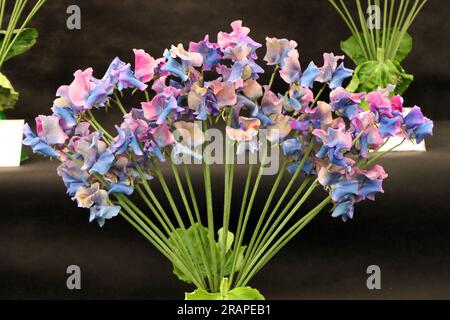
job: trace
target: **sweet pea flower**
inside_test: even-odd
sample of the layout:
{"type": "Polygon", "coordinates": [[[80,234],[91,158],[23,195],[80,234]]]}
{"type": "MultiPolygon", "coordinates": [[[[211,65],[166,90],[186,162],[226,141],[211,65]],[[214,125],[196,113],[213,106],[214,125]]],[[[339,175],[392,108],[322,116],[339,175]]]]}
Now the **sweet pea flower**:
{"type": "Polygon", "coordinates": [[[332,53],[324,53],[323,57],[324,59],[324,65],[319,69],[320,73],[316,80],[322,83],[329,83],[330,89],[334,89],[342,86],[342,82],[346,79],[352,76],[353,70],[345,68],[343,62],[338,66],[339,60],[343,60],[345,56],[336,56],[332,53]]]}
{"type": "Polygon", "coordinates": [[[283,97],[279,95],[277,96],[275,93],[270,90],[269,86],[264,86],[264,94],[261,101],[261,108],[265,115],[282,114],[283,102],[284,104],[283,97]]]}
{"type": "Polygon", "coordinates": [[[280,75],[281,77],[286,83],[291,84],[298,82],[302,74],[302,71],[301,66],[299,60],[299,55],[298,50],[294,49],[290,51],[289,51],[286,58],[285,59],[283,68],[280,71],[280,75]]]}
{"type": "Polygon", "coordinates": [[[244,85],[242,90],[245,96],[254,101],[258,99],[263,96],[263,88],[256,80],[250,79],[246,81],[245,80],[244,85]]]}
{"type": "Polygon", "coordinates": [[[61,119],[56,116],[45,116],[41,115],[35,118],[37,135],[50,146],[61,145],[65,143],[68,138],[67,134],[66,134],[61,126],[61,119]]]}
{"type": "Polygon", "coordinates": [[[120,127],[119,126],[115,126],[118,133],[118,136],[114,138],[114,142],[112,147],[112,151],[118,154],[123,154],[130,150],[134,154],[138,156],[142,156],[143,152],[140,145],[138,140],[135,134],[128,126],[124,126],[120,127]]]}
{"type": "Polygon", "coordinates": [[[57,168],[57,172],[58,176],[62,177],[64,183],[67,189],[67,193],[71,196],[74,196],[80,187],[86,187],[89,185],[88,180],[89,182],[90,175],[87,171],[82,169],[80,165],[76,162],[70,159],[65,161],[57,168]]]}
{"type": "Polygon", "coordinates": [[[204,71],[209,71],[213,69],[221,60],[222,56],[219,45],[217,43],[213,43],[209,42],[209,37],[207,34],[202,41],[196,43],[194,42],[190,42],[189,47],[189,52],[193,52],[201,54],[203,59],[203,67],[204,71]]]}
{"type": "Polygon", "coordinates": [[[256,137],[259,129],[261,125],[261,121],[255,118],[239,117],[239,128],[234,128],[227,125],[226,131],[227,135],[231,140],[236,141],[249,141],[256,137]]]}
{"type": "Polygon", "coordinates": [[[312,87],[313,83],[317,78],[320,74],[319,69],[313,62],[310,62],[307,69],[303,72],[299,61],[299,55],[298,50],[294,49],[289,51],[286,58],[284,60],[284,65],[280,71],[280,75],[283,80],[287,83],[291,85],[294,83],[299,83],[303,87],[312,87]]]}
{"type": "Polygon", "coordinates": [[[101,195],[106,193],[106,191],[101,189],[99,183],[94,183],[94,184],[88,187],[80,187],[77,191],[75,195],[72,199],[72,200],[77,201],[78,205],[78,207],[82,208],[86,208],[88,209],[92,207],[96,201],[101,195]]]}
{"type": "Polygon", "coordinates": [[[191,122],[179,121],[174,123],[174,126],[176,129],[174,133],[175,137],[181,141],[176,142],[174,146],[174,156],[178,157],[181,155],[187,155],[199,160],[202,160],[202,155],[194,150],[205,142],[205,136],[203,131],[197,122],[191,122]]]}
{"type": "Polygon", "coordinates": [[[351,120],[358,116],[359,113],[364,110],[358,105],[365,94],[356,94],[352,93],[341,87],[338,87],[330,93],[330,98],[332,110],[337,112],[341,115],[350,120],[351,120]]]}
{"type": "Polygon", "coordinates": [[[303,87],[296,85],[294,85],[290,88],[288,97],[284,101],[284,108],[288,111],[294,111],[304,113],[312,113],[311,109],[309,108],[310,104],[314,101],[314,95],[312,91],[307,87],[303,87]]]}
{"type": "Polygon", "coordinates": [[[172,46],[170,50],[165,50],[164,54],[164,58],[168,61],[161,67],[161,71],[167,72],[176,76],[180,78],[184,82],[189,79],[188,72],[191,67],[200,67],[203,62],[203,58],[201,54],[196,52],[189,52],[185,50],[182,44],[180,44],[176,47],[172,46]]]}
{"type": "Polygon", "coordinates": [[[333,121],[331,106],[325,102],[319,101],[316,107],[312,109],[309,113],[302,114],[297,121],[291,121],[291,126],[294,130],[299,131],[306,131],[310,128],[310,124],[313,129],[325,129],[332,125],[333,121]]]}
{"type": "Polygon", "coordinates": [[[181,43],[176,46],[176,47],[172,45],[170,52],[172,58],[178,58],[181,60],[183,65],[185,69],[187,69],[192,66],[194,67],[198,67],[202,66],[203,62],[203,58],[201,54],[197,52],[192,52],[186,51],[181,43]]]}
{"type": "Polygon", "coordinates": [[[267,51],[265,57],[262,59],[267,62],[268,65],[279,65],[282,67],[284,66],[285,60],[289,52],[297,47],[297,43],[294,41],[290,41],[286,39],[282,39],[272,38],[266,37],[266,45],[267,51]]]}
{"type": "Polygon", "coordinates": [[[96,220],[101,228],[105,223],[106,219],[110,219],[118,215],[121,209],[121,206],[112,206],[108,204],[108,192],[101,189],[98,183],[96,183],[89,187],[80,187],[73,199],[77,201],[79,207],[86,208],[90,208],[90,222],[96,220]]]}
{"type": "Polygon", "coordinates": [[[142,102],[141,105],[144,111],[144,115],[146,119],[152,121],[156,121],[157,125],[164,123],[170,114],[177,113],[184,111],[184,108],[179,107],[176,99],[173,94],[170,90],[166,90],[161,93],[156,95],[150,102],[142,102]]]}
{"type": "Polygon", "coordinates": [[[142,49],[133,49],[135,57],[135,70],[134,72],[136,79],[143,83],[146,83],[152,80],[154,76],[155,70],[158,66],[161,61],[161,59],[156,60],[142,49]]]}
{"type": "Polygon", "coordinates": [[[124,116],[124,124],[120,126],[125,126],[129,128],[135,135],[138,141],[143,141],[148,137],[149,121],[145,118],[143,109],[132,108],[130,112],[124,116]]]}
{"type": "MultiPolygon", "coordinates": [[[[238,94],[237,99],[239,106],[245,106],[250,112],[251,117],[259,119],[261,123],[265,126],[274,125],[275,123],[272,119],[265,114],[261,108],[257,103],[252,101],[246,97],[242,95],[238,94]]],[[[266,111],[270,111],[268,110],[266,109],[266,111]]]]}
{"type": "Polygon", "coordinates": [[[317,129],[313,130],[312,134],[318,138],[323,144],[316,156],[321,159],[328,155],[329,161],[333,164],[343,167],[347,165],[343,152],[351,150],[352,144],[352,138],[351,134],[345,132],[345,127],[343,128],[335,129],[330,127],[327,131],[321,129],[317,129]]]}
{"type": "Polygon", "coordinates": [[[211,88],[213,93],[217,100],[217,106],[220,108],[228,106],[234,106],[237,102],[237,98],[235,88],[232,82],[213,81],[206,84],[205,83],[206,87],[211,88]]]}
{"type": "Polygon", "coordinates": [[[420,108],[416,106],[404,117],[404,123],[406,128],[406,132],[410,138],[415,138],[417,143],[421,143],[426,137],[433,134],[433,128],[434,124],[431,120],[423,116],[420,108]]]}
{"type": "Polygon", "coordinates": [[[290,116],[281,114],[275,114],[277,115],[272,115],[270,118],[275,122],[274,124],[267,127],[267,139],[272,143],[278,142],[288,136],[292,129],[289,123],[293,120],[290,116]]]}
{"type": "Polygon", "coordinates": [[[252,59],[257,59],[256,50],[262,46],[262,45],[256,42],[248,36],[251,30],[247,27],[242,27],[242,20],[238,20],[231,23],[232,31],[233,32],[229,33],[219,32],[217,37],[219,46],[222,51],[226,53],[230,48],[233,48],[240,44],[246,44],[250,49],[248,56],[252,59]]]}
{"type": "Polygon", "coordinates": [[[357,115],[351,122],[351,127],[354,132],[354,136],[355,138],[363,132],[359,140],[356,145],[360,150],[360,157],[367,158],[369,154],[369,149],[376,149],[384,144],[384,140],[381,136],[379,129],[375,125],[375,115],[370,112],[364,112],[357,115]]]}
{"type": "Polygon", "coordinates": [[[56,151],[50,146],[42,139],[34,134],[29,125],[25,124],[23,131],[24,136],[25,136],[23,140],[23,144],[31,147],[34,153],[38,153],[49,157],[55,157],[55,158],[59,157],[59,153],[56,151]]]}
{"type": "Polygon", "coordinates": [[[403,124],[403,116],[398,111],[394,111],[393,113],[392,111],[392,117],[384,116],[379,117],[379,130],[382,138],[392,137],[403,136],[402,126],[403,124]]]}
{"type": "Polygon", "coordinates": [[[131,64],[126,64],[121,67],[117,69],[111,71],[111,76],[117,79],[117,82],[118,90],[121,91],[124,89],[131,88],[135,88],[141,91],[142,91],[146,90],[148,86],[144,83],[137,79],[137,78],[131,69],[131,64]]]}
{"type": "Polygon", "coordinates": [[[338,203],[335,206],[332,213],[332,217],[335,218],[341,217],[341,219],[346,223],[349,219],[353,219],[354,215],[354,212],[355,198],[351,196],[349,196],[344,198],[338,203]]]}
{"type": "Polygon", "coordinates": [[[163,148],[170,145],[174,144],[175,140],[173,135],[169,127],[165,122],[157,127],[151,130],[154,140],[158,146],[158,147],[163,148]]]}
{"type": "Polygon", "coordinates": [[[389,86],[386,88],[379,88],[375,91],[370,93],[366,95],[366,100],[369,104],[370,110],[374,113],[380,116],[385,116],[389,118],[394,117],[393,112],[394,111],[402,112],[402,108],[403,102],[397,97],[393,97],[391,100],[389,97],[391,93],[395,88],[395,86],[389,86]]]}
{"type": "Polygon", "coordinates": [[[77,144],[77,148],[76,152],[81,156],[84,163],[82,169],[87,171],[92,174],[97,173],[101,175],[106,174],[113,164],[115,158],[113,153],[107,146],[104,142],[100,140],[101,134],[95,132],[89,136],[81,139],[77,144]]]}

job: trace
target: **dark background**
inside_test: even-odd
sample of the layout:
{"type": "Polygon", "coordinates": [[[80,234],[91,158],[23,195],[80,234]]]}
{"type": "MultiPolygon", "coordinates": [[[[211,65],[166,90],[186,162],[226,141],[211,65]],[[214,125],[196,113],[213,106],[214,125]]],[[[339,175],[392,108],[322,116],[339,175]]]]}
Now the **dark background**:
{"type": "MultiPolygon", "coordinates": [[[[447,140],[450,133],[449,89],[449,2],[445,0],[430,0],[411,28],[415,43],[413,52],[404,63],[405,69],[417,77],[405,96],[407,105],[420,105],[428,116],[438,121],[435,136],[428,141],[427,154],[401,153],[389,157],[382,162],[391,176],[385,184],[386,193],[375,203],[367,202],[358,206],[355,220],[345,224],[333,219],[325,212],[298,237],[259,274],[251,284],[272,299],[429,298],[450,298],[450,219],[448,201],[449,156],[450,146],[447,140]],[[366,267],[374,263],[382,268],[382,291],[369,291],[366,287],[366,267]]],[[[113,57],[119,56],[125,61],[133,61],[132,48],[143,48],[157,58],[170,44],[200,40],[208,32],[214,41],[218,31],[228,31],[230,22],[239,18],[252,29],[252,37],[263,44],[266,35],[292,39],[298,42],[303,67],[312,59],[321,65],[323,52],[340,53],[339,43],[350,34],[336,11],[325,1],[229,1],[105,1],[59,1],[48,1],[32,24],[42,33],[38,43],[29,53],[7,63],[3,71],[22,95],[16,109],[6,112],[10,118],[24,118],[30,121],[38,114],[48,114],[58,85],[71,83],[74,70],[92,66],[100,77],[113,57]],[[77,3],[82,9],[82,28],[79,32],[66,30],[66,7],[77,3]]],[[[19,169],[0,169],[0,298],[119,298],[178,299],[191,287],[182,285],[172,274],[170,264],[121,219],[108,222],[101,231],[95,224],[87,224],[88,212],[79,209],[67,197],[63,186],[55,172],[56,164],[35,156],[19,169]],[[73,263],[82,268],[82,291],[66,290],[66,267],[73,263]]],[[[221,171],[216,169],[213,176],[217,192],[221,194],[221,171]]],[[[268,190],[262,188],[255,210],[261,209],[268,190]]],[[[244,168],[238,168],[237,180],[244,175],[244,168]]],[[[263,184],[269,191],[271,177],[263,184]]]]}

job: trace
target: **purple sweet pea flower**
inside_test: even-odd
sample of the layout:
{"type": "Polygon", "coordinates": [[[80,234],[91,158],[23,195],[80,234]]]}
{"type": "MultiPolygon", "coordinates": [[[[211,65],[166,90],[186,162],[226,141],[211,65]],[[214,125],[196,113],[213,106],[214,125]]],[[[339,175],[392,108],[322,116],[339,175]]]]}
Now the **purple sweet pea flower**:
{"type": "Polygon", "coordinates": [[[340,201],[334,208],[332,213],[332,217],[335,218],[341,217],[344,222],[346,222],[350,219],[353,219],[354,215],[354,211],[355,199],[353,196],[348,196],[340,201]]]}
{"type": "Polygon", "coordinates": [[[165,91],[157,95],[149,102],[145,102],[141,103],[142,108],[144,111],[144,115],[146,119],[152,121],[156,121],[156,124],[160,124],[164,123],[171,113],[178,113],[184,111],[184,109],[178,106],[177,100],[173,94],[170,90],[165,90],[165,91]]]}
{"type": "Polygon", "coordinates": [[[115,126],[118,133],[118,136],[114,138],[114,143],[112,149],[112,151],[118,154],[123,154],[130,150],[137,156],[142,156],[143,152],[141,148],[138,140],[136,136],[132,130],[127,126],[119,127],[115,126]]]}
{"type": "Polygon", "coordinates": [[[365,94],[356,94],[352,93],[341,87],[338,87],[330,93],[330,98],[332,110],[336,111],[347,119],[351,120],[358,116],[359,113],[364,110],[358,105],[365,94]]]}
{"type": "Polygon", "coordinates": [[[222,59],[222,55],[218,44],[209,42],[209,37],[207,34],[202,41],[196,43],[194,42],[190,42],[189,47],[189,52],[195,52],[201,54],[203,58],[203,68],[205,71],[209,71],[213,69],[222,59]]]}
{"type": "Polygon", "coordinates": [[[289,92],[289,96],[285,99],[284,103],[284,107],[286,111],[291,112],[289,111],[294,111],[302,113],[310,113],[313,111],[309,107],[314,100],[314,95],[312,91],[307,87],[302,87],[294,85],[290,88],[289,92]]]}
{"type": "Polygon", "coordinates": [[[352,76],[353,70],[345,68],[343,62],[338,66],[339,60],[343,60],[345,56],[336,56],[332,53],[324,53],[323,57],[324,59],[324,64],[319,70],[320,74],[316,80],[322,83],[328,83],[331,90],[342,86],[342,82],[346,79],[352,76]]]}
{"type": "Polygon", "coordinates": [[[367,158],[369,154],[369,149],[376,149],[381,146],[384,142],[384,140],[381,136],[379,129],[375,125],[375,115],[370,112],[364,112],[359,114],[351,120],[351,127],[354,132],[354,138],[360,135],[360,133],[364,131],[360,137],[359,141],[356,143],[356,147],[360,149],[360,157],[367,158]]]}
{"type": "Polygon", "coordinates": [[[392,117],[384,116],[380,116],[379,119],[379,130],[382,138],[402,136],[403,134],[402,127],[404,119],[403,118],[402,114],[397,111],[393,111],[392,113],[392,117]]]}
{"type": "Polygon", "coordinates": [[[92,174],[96,173],[102,175],[106,174],[109,170],[113,164],[115,157],[111,150],[107,146],[104,142],[100,140],[101,134],[99,133],[93,133],[89,136],[81,139],[77,144],[77,149],[75,150],[82,158],[84,162],[82,169],[87,171],[92,174]]]}
{"type": "Polygon", "coordinates": [[[267,62],[268,65],[279,65],[283,68],[285,63],[285,59],[289,52],[297,47],[297,43],[294,41],[290,41],[286,39],[282,39],[272,38],[266,37],[266,45],[267,51],[265,56],[263,60],[267,62]]]}
{"type": "Polygon", "coordinates": [[[410,138],[415,138],[417,143],[421,143],[426,137],[433,134],[433,128],[434,124],[429,118],[424,117],[419,107],[415,106],[404,118],[404,123],[406,128],[406,132],[410,138]]]}
{"type": "Polygon", "coordinates": [[[34,134],[29,125],[25,124],[23,131],[24,136],[23,144],[31,147],[34,153],[36,153],[41,154],[45,156],[58,158],[60,156],[58,152],[56,151],[50,146],[42,139],[34,134]]]}
{"type": "Polygon", "coordinates": [[[345,132],[345,127],[336,129],[330,127],[327,132],[321,129],[316,129],[311,133],[315,136],[323,143],[322,147],[316,155],[317,157],[321,159],[328,155],[329,161],[333,164],[344,167],[348,165],[342,152],[351,150],[352,144],[352,138],[351,134],[345,132]]]}
{"type": "Polygon", "coordinates": [[[83,170],[79,164],[72,160],[66,160],[57,168],[57,172],[60,177],[62,177],[64,183],[67,189],[67,193],[71,196],[74,196],[80,187],[87,187],[90,176],[86,170],[83,170]]]}
{"type": "Polygon", "coordinates": [[[263,46],[256,42],[248,36],[250,29],[242,26],[242,21],[238,20],[231,23],[232,31],[233,32],[229,33],[219,32],[217,37],[219,46],[221,50],[225,53],[225,59],[227,55],[230,55],[230,51],[237,46],[244,45],[250,49],[247,55],[250,59],[257,59],[256,50],[263,46]]]}
{"type": "Polygon", "coordinates": [[[56,116],[44,116],[42,115],[35,118],[37,135],[47,144],[50,146],[59,145],[63,145],[67,141],[68,137],[61,126],[61,119],[56,116]]]}

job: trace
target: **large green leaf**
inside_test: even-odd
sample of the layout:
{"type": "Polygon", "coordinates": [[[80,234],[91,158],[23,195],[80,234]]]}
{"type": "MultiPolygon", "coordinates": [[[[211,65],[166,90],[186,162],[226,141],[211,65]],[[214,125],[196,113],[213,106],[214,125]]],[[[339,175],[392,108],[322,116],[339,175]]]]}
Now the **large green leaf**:
{"type": "MultiPolygon", "coordinates": [[[[341,50],[358,66],[368,61],[365,57],[362,49],[356,37],[353,35],[346,40],[341,42],[341,50]]],[[[407,32],[404,37],[401,39],[399,47],[393,60],[397,62],[402,62],[408,55],[411,51],[413,47],[413,40],[412,36],[407,32]]],[[[388,40],[390,37],[390,33],[389,31],[388,40]]],[[[363,38],[362,34],[359,35],[363,38]]]]}
{"type": "MultiPolygon", "coordinates": [[[[26,52],[30,49],[36,44],[39,34],[36,28],[25,28],[21,32],[8,53],[5,61],[22,54],[26,52]]],[[[6,31],[2,30],[0,32],[0,47],[3,42],[5,37],[6,31]]],[[[16,36],[19,30],[15,30],[13,34],[12,39],[16,36]]]]}
{"type": "Polygon", "coordinates": [[[413,75],[407,74],[398,62],[394,62],[390,60],[383,61],[368,61],[358,66],[355,70],[352,80],[347,89],[353,92],[370,92],[375,90],[380,87],[384,88],[391,84],[396,86],[395,93],[400,95],[404,93],[414,79],[413,75]]]}
{"type": "MultiPolygon", "coordinates": [[[[207,277],[211,267],[214,267],[217,272],[219,274],[222,268],[221,257],[222,256],[221,243],[224,239],[222,230],[219,230],[219,239],[217,243],[214,238],[215,261],[217,265],[213,266],[209,237],[209,233],[207,228],[199,224],[195,224],[187,229],[181,228],[176,229],[170,236],[169,241],[173,247],[184,245],[188,251],[191,259],[197,271],[203,278],[207,277]]],[[[232,266],[236,251],[231,248],[234,241],[234,234],[228,231],[225,256],[225,260],[223,270],[223,275],[226,276],[230,274],[232,270],[232,266]]],[[[188,283],[192,283],[192,279],[175,265],[174,265],[173,272],[179,279],[188,283]]],[[[242,265],[243,258],[246,247],[242,246],[236,250],[238,250],[237,255],[237,260],[236,271],[239,271],[242,265]]]]}
{"type": "Polygon", "coordinates": [[[394,59],[395,61],[401,63],[409,54],[412,51],[413,47],[413,40],[412,36],[408,33],[406,33],[404,37],[402,39],[399,46],[394,59]]]}
{"type": "Polygon", "coordinates": [[[341,42],[341,49],[345,54],[348,57],[356,64],[354,65],[359,65],[367,61],[366,57],[365,57],[362,49],[358,42],[356,36],[352,36],[346,40],[341,42]]]}
{"type": "Polygon", "coordinates": [[[191,293],[185,293],[185,300],[265,300],[264,296],[262,296],[258,290],[250,287],[239,287],[241,288],[236,288],[229,291],[225,295],[221,293],[210,293],[202,289],[198,289],[191,293]]]}
{"type": "Polygon", "coordinates": [[[19,98],[19,93],[15,91],[11,83],[6,76],[1,73],[0,74],[0,111],[4,111],[4,110],[13,108],[19,98]]]}
{"type": "Polygon", "coordinates": [[[228,278],[223,278],[221,284],[219,293],[210,293],[202,289],[198,289],[191,293],[185,293],[185,300],[265,300],[264,296],[262,296],[258,290],[250,287],[240,287],[229,290],[229,282],[228,278]]]}

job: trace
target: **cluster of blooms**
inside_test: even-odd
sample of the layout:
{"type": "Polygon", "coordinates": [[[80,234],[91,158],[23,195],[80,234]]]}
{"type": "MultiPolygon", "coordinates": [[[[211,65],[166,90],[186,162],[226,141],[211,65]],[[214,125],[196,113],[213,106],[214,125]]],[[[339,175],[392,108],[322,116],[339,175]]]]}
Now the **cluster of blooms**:
{"type": "Polygon", "coordinates": [[[266,38],[267,52],[263,60],[275,69],[286,84],[286,94],[276,94],[268,85],[263,86],[257,81],[263,70],[257,63],[257,49],[262,46],[249,37],[249,28],[242,26],[242,21],[234,21],[230,33],[219,32],[217,43],[210,42],[208,35],[200,42],[191,42],[187,50],[180,44],[165,51],[162,58],[156,60],[143,50],[134,50],[135,58],[134,67],[116,58],[101,79],[94,78],[92,68],[75,71],[73,82],[58,89],[51,116],[37,116],[36,121],[36,135],[27,124],[24,130],[24,144],[32,147],[33,151],[62,160],[57,173],[62,177],[70,195],[81,207],[90,209],[90,221],[97,220],[102,226],[106,219],[116,216],[121,209],[111,199],[114,194],[130,195],[134,190],[134,185],[152,177],[150,167],[154,161],[163,161],[171,154],[188,154],[202,158],[192,149],[204,143],[203,131],[198,123],[213,117],[231,118],[226,130],[227,136],[238,144],[238,152],[255,152],[261,144],[251,143],[260,128],[268,129],[267,139],[279,145],[290,163],[290,172],[300,169],[304,175],[317,175],[319,182],[330,194],[335,204],[333,217],[352,218],[355,203],[367,199],[373,199],[376,193],[383,192],[382,183],[387,176],[382,167],[378,166],[365,170],[361,164],[367,163],[369,151],[380,148],[388,137],[402,137],[419,142],[432,133],[433,123],[423,115],[417,106],[405,118],[402,113],[403,99],[398,96],[391,97],[392,87],[369,93],[351,93],[342,87],[342,82],[353,74],[339,62],[345,57],[326,52],[322,68],[311,62],[305,70],[301,68],[296,42],[273,38],[266,38]],[[145,92],[147,98],[141,105],[125,114],[115,137],[104,131],[92,116],[91,110],[110,106],[114,102],[120,104],[119,97],[125,89],[145,92]],[[319,100],[312,90],[315,83],[320,83],[331,90],[328,103],[319,100]],[[186,133],[181,142],[176,141],[173,132],[177,128],[186,133]]]}

